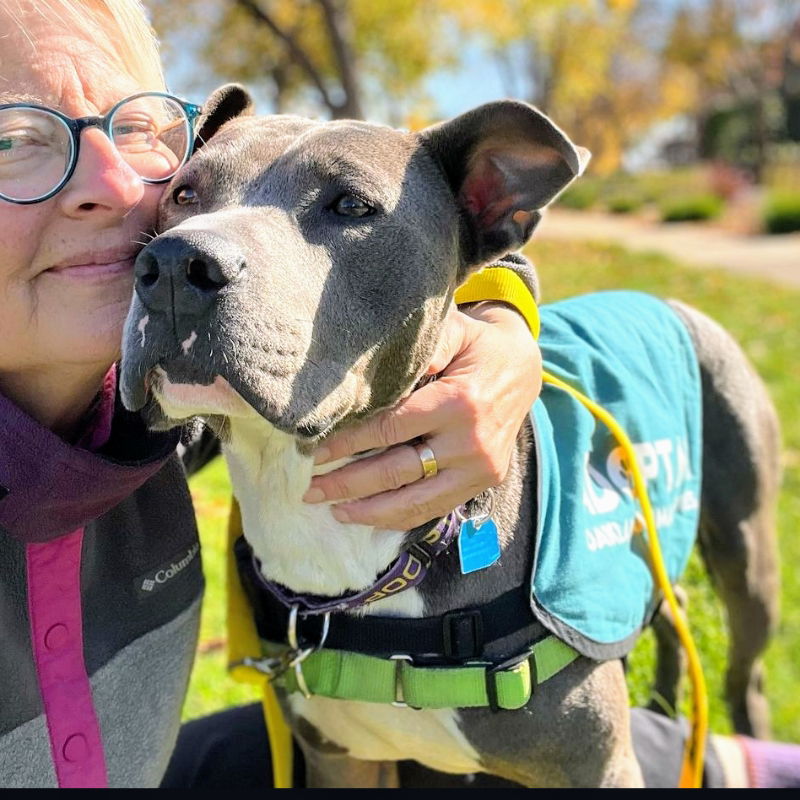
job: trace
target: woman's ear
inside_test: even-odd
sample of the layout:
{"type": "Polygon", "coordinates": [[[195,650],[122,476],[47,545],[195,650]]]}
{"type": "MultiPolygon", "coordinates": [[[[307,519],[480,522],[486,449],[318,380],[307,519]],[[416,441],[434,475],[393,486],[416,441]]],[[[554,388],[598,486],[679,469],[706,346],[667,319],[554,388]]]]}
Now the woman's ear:
{"type": "Polygon", "coordinates": [[[232,83],[224,85],[213,92],[204,104],[197,130],[194,152],[201,147],[228,121],[240,116],[251,116],[254,112],[254,104],[250,94],[242,85],[232,83]]]}
{"type": "Polygon", "coordinates": [[[589,151],[577,146],[544,114],[532,106],[518,101],[499,101],[486,104],[421,132],[422,142],[442,168],[460,207],[465,221],[464,253],[469,266],[480,266],[525,244],[541,217],[540,211],[549,203],[576,177],[582,173],[590,157],[589,151]]]}

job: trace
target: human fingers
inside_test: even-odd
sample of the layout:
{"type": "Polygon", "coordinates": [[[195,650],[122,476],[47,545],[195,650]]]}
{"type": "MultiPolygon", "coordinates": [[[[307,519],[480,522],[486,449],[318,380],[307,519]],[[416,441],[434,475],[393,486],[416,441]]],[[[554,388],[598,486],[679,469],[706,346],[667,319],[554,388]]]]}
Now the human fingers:
{"type": "Polygon", "coordinates": [[[303,498],[304,502],[313,503],[359,498],[398,488],[423,478],[423,470],[420,456],[416,448],[410,444],[400,444],[376,455],[360,459],[330,472],[313,478],[309,488],[303,498]]]}
{"type": "Polygon", "coordinates": [[[366,421],[343,430],[326,440],[323,446],[316,450],[314,460],[317,465],[377,448],[386,448],[421,437],[442,425],[448,413],[442,392],[435,388],[438,382],[433,382],[419,388],[391,409],[380,412],[366,421]]]}
{"type": "MultiPolygon", "coordinates": [[[[435,452],[439,470],[455,470],[449,478],[459,480],[462,489],[452,493],[458,502],[464,502],[476,493],[502,482],[508,470],[519,426],[538,392],[540,365],[538,349],[521,318],[509,309],[487,307],[479,311],[482,321],[467,319],[463,329],[465,346],[443,372],[442,378],[417,390],[398,407],[346,432],[331,443],[330,458],[339,458],[386,443],[405,441],[421,435],[435,452]]],[[[418,480],[421,475],[410,448],[393,447],[386,452],[314,478],[307,500],[313,502],[348,500],[386,493],[418,480]]],[[[370,505],[360,505],[360,522],[380,525],[384,520],[369,517],[370,505]]],[[[384,497],[381,506],[375,506],[379,513],[387,513],[385,505],[392,500],[384,497]]],[[[397,498],[398,512],[404,500],[397,498]]]]}
{"type": "Polygon", "coordinates": [[[407,530],[444,516],[455,508],[478,494],[481,489],[465,482],[460,470],[445,470],[431,479],[417,481],[398,489],[377,494],[369,497],[332,506],[331,512],[338,521],[363,524],[390,530],[407,530]]]}

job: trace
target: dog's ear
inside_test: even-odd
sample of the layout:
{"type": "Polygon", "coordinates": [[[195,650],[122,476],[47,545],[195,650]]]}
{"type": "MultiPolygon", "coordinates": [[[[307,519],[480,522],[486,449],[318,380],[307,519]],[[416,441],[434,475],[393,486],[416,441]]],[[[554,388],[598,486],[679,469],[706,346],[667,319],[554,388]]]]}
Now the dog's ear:
{"type": "Polygon", "coordinates": [[[227,122],[235,117],[252,115],[254,111],[254,104],[250,94],[242,85],[232,83],[224,85],[213,92],[204,104],[202,113],[198,125],[194,149],[195,151],[201,147],[227,122]]]}
{"type": "Polygon", "coordinates": [[[520,247],[528,240],[541,217],[540,210],[555,198],[574,178],[582,173],[590,158],[589,151],[576,145],[544,114],[532,106],[517,101],[499,101],[486,104],[448,121],[426,129],[420,134],[425,145],[441,165],[466,218],[465,256],[468,266],[479,266],[520,247]]]}

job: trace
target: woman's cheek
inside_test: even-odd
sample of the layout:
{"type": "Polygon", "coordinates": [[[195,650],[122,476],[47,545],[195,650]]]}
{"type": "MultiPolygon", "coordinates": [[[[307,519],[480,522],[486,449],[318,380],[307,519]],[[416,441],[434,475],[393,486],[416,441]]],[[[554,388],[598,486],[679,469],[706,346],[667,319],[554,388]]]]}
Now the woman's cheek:
{"type": "Polygon", "coordinates": [[[36,297],[28,282],[30,278],[41,232],[40,221],[44,216],[36,207],[15,205],[0,199],[0,310],[0,371],[13,369],[20,362],[25,363],[31,337],[30,327],[35,316],[36,297]]]}
{"type": "Polygon", "coordinates": [[[7,290],[11,281],[20,279],[21,275],[31,268],[46,219],[45,210],[35,205],[26,206],[14,204],[0,199],[0,294],[7,290]]]}

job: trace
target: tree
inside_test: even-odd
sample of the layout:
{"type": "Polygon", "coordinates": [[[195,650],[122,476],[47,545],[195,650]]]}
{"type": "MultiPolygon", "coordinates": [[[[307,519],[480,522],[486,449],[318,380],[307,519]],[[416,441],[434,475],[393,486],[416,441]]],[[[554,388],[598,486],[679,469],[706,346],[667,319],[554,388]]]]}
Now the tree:
{"type": "MultiPolygon", "coordinates": [[[[669,114],[657,80],[656,63],[637,35],[640,14],[648,5],[637,0],[574,0],[570,2],[544,4],[530,0],[507,0],[502,5],[479,0],[465,5],[470,11],[461,15],[461,26],[464,31],[483,38],[489,51],[503,53],[516,52],[517,69],[526,76],[528,99],[554,118],[577,142],[593,151],[592,170],[605,174],[619,168],[625,147],[656,119],[669,114]],[[484,19],[475,8],[485,10],[484,19]]],[[[505,74],[513,74],[513,66],[504,64],[505,74]]]]}
{"type": "Polygon", "coordinates": [[[758,181],[766,161],[768,142],[780,135],[783,124],[779,89],[784,73],[783,61],[792,21],[797,13],[790,2],[755,0],[707,0],[702,3],[686,4],[677,11],[664,51],[663,70],[665,75],[681,80],[685,88],[681,110],[694,118],[699,154],[709,157],[724,157],[749,168],[758,181]]]}
{"type": "Polygon", "coordinates": [[[764,65],[771,59],[758,22],[771,2],[789,9],[794,0],[645,0],[334,0],[144,0],[153,12],[155,28],[165,38],[167,59],[179,49],[192,53],[197,79],[238,79],[257,90],[267,90],[274,110],[324,114],[332,118],[363,117],[367,108],[390,123],[417,126],[433,118],[424,80],[437,71],[458,66],[465,50],[483,49],[488,64],[493,58],[508,80],[508,94],[530,100],[552,116],[576,141],[594,151],[593,170],[603,173],[619,169],[625,150],[658,122],[680,113],[694,115],[702,134],[707,114],[728,96],[747,100],[754,109],[756,151],[763,153],[769,127],[763,103],[773,80],[764,65]]]}
{"type": "Polygon", "coordinates": [[[365,102],[385,92],[403,99],[401,113],[389,113],[399,123],[413,100],[419,99],[421,82],[432,70],[456,62],[457,42],[444,34],[446,2],[438,0],[393,0],[392,4],[365,0],[188,0],[179,4],[165,0],[147,0],[156,30],[165,39],[168,59],[177,47],[187,47],[183,30],[197,31],[189,45],[197,54],[202,78],[214,74],[270,88],[275,109],[282,112],[290,102],[321,109],[331,118],[364,117],[365,102]]]}
{"type": "Polygon", "coordinates": [[[800,142],[800,13],[791,27],[790,32],[786,39],[783,61],[783,76],[781,88],[781,94],[785,107],[787,136],[792,140],[800,142]]]}
{"type": "Polygon", "coordinates": [[[459,17],[464,31],[484,39],[487,51],[501,53],[502,69],[516,81],[519,72],[526,74],[528,98],[555,118],[576,141],[593,151],[592,169],[603,174],[619,168],[625,150],[659,122],[684,113],[697,119],[698,141],[702,140],[707,120],[722,103],[748,107],[752,123],[750,147],[754,164],[762,165],[774,123],[773,102],[780,80],[775,69],[783,54],[782,34],[796,14],[796,0],[618,0],[576,0],[572,2],[543,4],[530,0],[506,0],[501,5],[487,0],[470,0],[459,17]]]}

